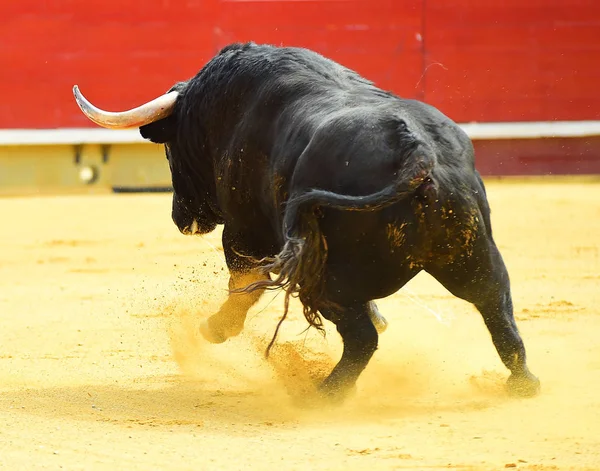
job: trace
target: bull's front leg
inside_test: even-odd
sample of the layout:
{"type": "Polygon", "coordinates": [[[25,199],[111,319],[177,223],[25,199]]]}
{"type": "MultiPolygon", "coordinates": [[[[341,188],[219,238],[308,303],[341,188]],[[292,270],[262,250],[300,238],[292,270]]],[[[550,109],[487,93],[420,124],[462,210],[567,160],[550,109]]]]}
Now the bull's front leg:
{"type": "MultiPolygon", "coordinates": [[[[208,341],[212,343],[220,343],[225,342],[228,338],[239,335],[243,329],[248,310],[259,300],[265,289],[258,289],[252,292],[230,293],[227,299],[218,311],[200,324],[200,331],[203,337],[208,341]]],[[[252,283],[267,279],[266,275],[260,273],[256,270],[245,272],[230,272],[229,287],[230,291],[246,287],[252,283]]]]}

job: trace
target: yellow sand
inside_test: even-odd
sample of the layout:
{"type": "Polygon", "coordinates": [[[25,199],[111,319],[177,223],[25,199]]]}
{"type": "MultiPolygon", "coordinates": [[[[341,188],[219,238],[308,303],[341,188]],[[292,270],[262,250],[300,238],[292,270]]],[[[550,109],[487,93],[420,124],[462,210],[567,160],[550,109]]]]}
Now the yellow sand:
{"type": "Polygon", "coordinates": [[[221,345],[206,345],[196,336],[197,321],[213,312],[226,295],[227,277],[218,232],[203,238],[181,236],[170,220],[169,195],[119,195],[0,199],[0,470],[56,469],[118,470],[317,469],[439,469],[498,470],[512,465],[525,470],[600,469],[600,183],[490,183],[489,191],[495,235],[511,274],[517,319],[528,350],[531,368],[542,380],[542,395],[525,400],[507,398],[502,389],[507,375],[478,314],[470,305],[455,298],[427,275],[420,275],[401,292],[378,303],[390,325],[371,364],[361,378],[355,396],[339,409],[326,410],[307,407],[312,377],[325,375],[340,355],[340,338],[329,326],[326,340],[306,327],[295,303],[269,363],[262,356],[282,309],[282,296],[269,292],[252,311],[243,334],[221,345]]]}

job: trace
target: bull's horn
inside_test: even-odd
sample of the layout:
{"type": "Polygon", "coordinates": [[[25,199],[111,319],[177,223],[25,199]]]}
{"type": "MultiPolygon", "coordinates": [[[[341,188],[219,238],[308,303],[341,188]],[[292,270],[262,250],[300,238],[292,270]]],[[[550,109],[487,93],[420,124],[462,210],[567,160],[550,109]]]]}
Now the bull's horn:
{"type": "Polygon", "coordinates": [[[169,116],[172,112],[179,92],[173,91],[152,100],[140,106],[130,110],[122,112],[109,112],[101,110],[90,103],[81,93],[77,85],[73,86],[73,93],[79,107],[86,116],[93,122],[105,128],[118,129],[135,127],[139,127],[159,120],[169,116]]]}

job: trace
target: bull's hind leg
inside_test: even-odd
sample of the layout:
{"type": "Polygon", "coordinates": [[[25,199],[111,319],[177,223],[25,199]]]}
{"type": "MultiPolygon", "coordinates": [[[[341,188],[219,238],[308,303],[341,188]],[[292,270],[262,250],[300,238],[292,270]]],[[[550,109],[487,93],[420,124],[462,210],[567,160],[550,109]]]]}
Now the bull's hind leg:
{"type": "Polygon", "coordinates": [[[368,364],[378,346],[378,332],[371,319],[373,306],[369,303],[363,303],[341,308],[337,311],[326,309],[322,310],[323,316],[335,324],[343,340],[343,353],[340,360],[331,373],[321,384],[321,390],[328,397],[342,400],[354,386],[359,376],[368,364]]]}
{"type": "Polygon", "coordinates": [[[526,352],[513,315],[513,306],[508,273],[500,253],[492,239],[483,237],[476,244],[471,255],[451,264],[441,267],[426,267],[428,271],[454,295],[474,304],[481,314],[490,333],[496,349],[503,363],[511,372],[507,385],[509,392],[521,396],[533,396],[539,392],[540,382],[529,370],[526,361],[526,352]]]}
{"type": "Polygon", "coordinates": [[[260,298],[265,290],[260,288],[250,292],[230,292],[232,291],[242,289],[256,282],[268,280],[268,275],[261,272],[257,266],[255,259],[266,256],[265,250],[256,249],[256,244],[248,244],[248,239],[239,237],[226,227],[223,234],[223,247],[226,260],[230,273],[229,287],[230,293],[227,299],[218,311],[200,325],[200,332],[205,339],[212,343],[224,343],[228,338],[239,335],[243,329],[248,311],[260,298]]]}

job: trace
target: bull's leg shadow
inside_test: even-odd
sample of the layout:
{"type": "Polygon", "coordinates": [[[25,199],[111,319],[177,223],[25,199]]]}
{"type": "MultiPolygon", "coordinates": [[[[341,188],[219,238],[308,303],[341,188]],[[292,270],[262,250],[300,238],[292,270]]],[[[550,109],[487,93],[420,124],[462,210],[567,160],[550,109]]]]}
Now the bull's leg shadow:
{"type": "Polygon", "coordinates": [[[495,347],[504,365],[510,370],[511,374],[507,382],[507,388],[510,393],[518,396],[527,397],[535,396],[540,391],[540,381],[530,371],[527,365],[525,347],[514,319],[509,277],[501,255],[492,239],[482,237],[475,246],[472,255],[452,264],[441,267],[432,266],[425,269],[454,295],[474,304],[481,314],[490,333],[495,347]]]}
{"type": "MultiPolygon", "coordinates": [[[[374,315],[373,310],[378,313],[375,303],[371,302],[343,307],[338,310],[325,309],[321,310],[323,316],[335,324],[343,340],[343,353],[341,358],[330,374],[321,384],[319,389],[328,400],[341,401],[352,391],[358,378],[369,362],[378,346],[378,331],[371,318],[384,319],[380,314],[374,315]]],[[[380,329],[384,328],[384,324],[378,324],[380,329]]]]}

